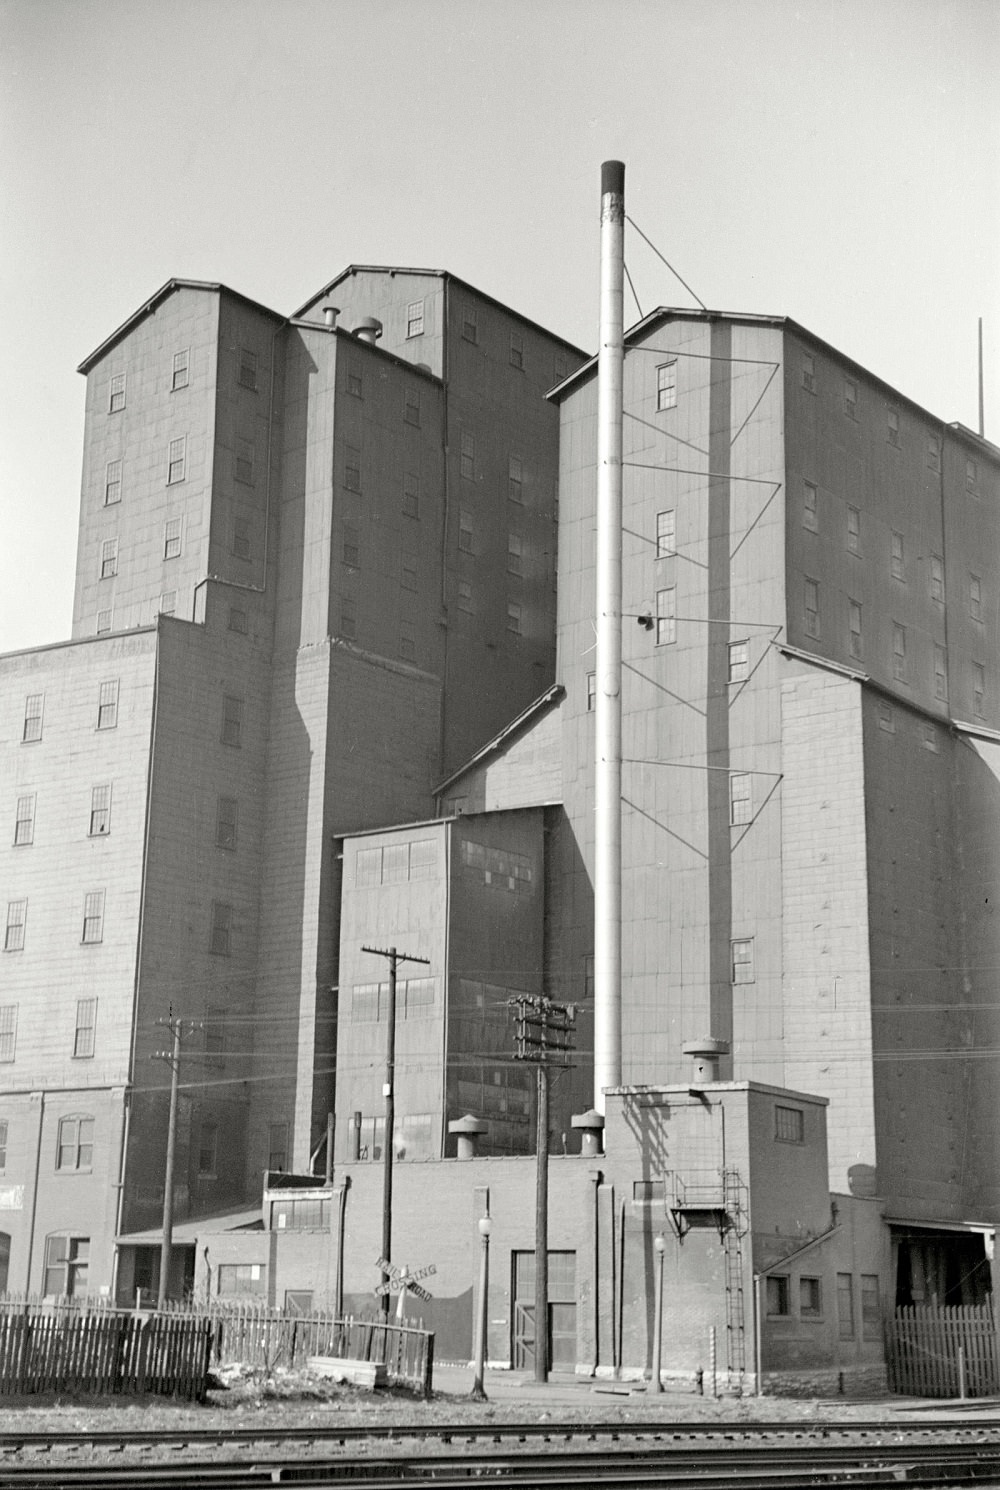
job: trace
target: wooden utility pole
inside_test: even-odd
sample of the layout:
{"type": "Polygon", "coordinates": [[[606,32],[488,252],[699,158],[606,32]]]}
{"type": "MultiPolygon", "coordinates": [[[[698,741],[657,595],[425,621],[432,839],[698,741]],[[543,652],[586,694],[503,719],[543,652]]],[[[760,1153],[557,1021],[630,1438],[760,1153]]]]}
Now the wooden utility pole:
{"type": "Polygon", "coordinates": [[[389,1292],[392,1236],[392,1206],[394,1111],[394,1078],[397,976],[398,963],[404,961],[429,965],[429,959],[398,952],[396,948],[381,949],[364,945],[362,951],[386,958],[389,963],[388,1020],[385,1082],[383,1088],[385,1103],[383,1157],[382,1247],[381,1252],[383,1292],[381,1296],[381,1311],[388,1321],[391,1297],[389,1292]]]}
{"type": "MultiPolygon", "coordinates": [[[[157,1052],[152,1058],[169,1063],[171,1074],[162,1218],[162,1236],[157,1308],[163,1309],[167,1297],[172,1250],[174,1181],[180,1060],[185,1021],[174,1017],[171,1009],[166,1020],[156,1022],[173,1033],[171,1052],[157,1052]]],[[[199,1027],[187,1021],[187,1033],[199,1027]]]]}
{"type": "Polygon", "coordinates": [[[535,1296],[534,1303],[535,1343],[535,1381],[547,1382],[550,1360],[548,1289],[548,1190],[549,1070],[551,1066],[567,1067],[572,1049],[572,1027],[576,1011],[574,1006],[555,1003],[546,998],[522,996],[508,1001],[508,1007],[517,1011],[515,1059],[534,1062],[537,1069],[536,1140],[535,1296]]]}

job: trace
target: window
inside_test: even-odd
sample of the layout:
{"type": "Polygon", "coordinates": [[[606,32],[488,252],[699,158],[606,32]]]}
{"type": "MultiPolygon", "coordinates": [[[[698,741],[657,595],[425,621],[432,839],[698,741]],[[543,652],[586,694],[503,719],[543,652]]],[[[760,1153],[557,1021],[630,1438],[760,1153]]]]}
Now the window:
{"type": "Polygon", "coordinates": [[[809,637],[816,638],[820,637],[819,600],[819,583],[811,578],[805,578],[803,594],[804,598],[804,619],[805,631],[809,637]]]}
{"type": "Polygon", "coordinates": [[[433,878],[437,872],[437,849],[434,839],[422,839],[411,842],[409,846],[409,876],[410,880],[433,878]]]}
{"type": "Polygon", "coordinates": [[[43,705],[44,697],[43,693],[26,696],[24,719],[21,743],[39,741],[42,737],[43,705]]]}
{"type": "Polygon", "coordinates": [[[747,825],[752,820],[752,776],[748,773],[734,773],[730,774],[730,825],[735,826],[747,825]]]}
{"type": "Polygon", "coordinates": [[[95,1047],[97,1009],[98,1002],[96,998],[85,998],[77,1000],[73,1054],[74,1058],[89,1058],[94,1056],[95,1047]]]}
{"type": "Polygon", "coordinates": [[[271,1123],[268,1128],[268,1170],[283,1172],[287,1166],[288,1126],[287,1123],[271,1123]]]}
{"type": "Polygon", "coordinates": [[[124,409],[126,405],[126,375],[124,373],[113,375],[110,380],[109,393],[109,412],[118,412],[124,409]]]}
{"type": "Polygon", "coordinates": [[[812,354],[804,353],[802,360],[802,387],[814,394],[816,390],[815,360],[812,354]]]}
{"type": "Polygon", "coordinates": [[[849,599],[848,603],[849,621],[849,655],[856,660],[861,660],[863,656],[863,616],[861,603],[849,599]]]}
{"type": "Polygon", "coordinates": [[[898,623],[893,622],[892,628],[893,642],[893,678],[898,681],[906,681],[907,671],[906,666],[906,628],[898,623]]]}
{"type": "Polygon", "coordinates": [[[656,558],[658,559],[674,555],[676,551],[675,543],[676,539],[675,509],[659,511],[656,515],[656,558]]]}
{"type": "Polygon", "coordinates": [[[18,796],[16,806],[14,837],[13,841],[15,846],[31,845],[33,841],[34,818],[35,812],[35,794],[18,796]]]}
{"type": "Polygon", "coordinates": [[[237,436],[235,445],[234,458],[234,481],[247,485],[252,486],[254,482],[254,469],[255,449],[253,441],[237,436]]]}
{"type": "Polygon", "coordinates": [[[676,643],[676,588],[672,586],[657,592],[656,597],[656,646],[669,645],[676,643]]]}
{"type": "Polygon", "coordinates": [[[978,476],[977,462],[973,459],[966,459],[966,489],[970,492],[975,492],[977,486],[978,476]]]}
{"type": "Polygon", "coordinates": [[[891,707],[887,702],[879,701],[877,707],[878,724],[880,729],[888,733],[895,733],[895,725],[893,711],[891,707]]]}
{"type": "Polygon", "coordinates": [[[233,524],[231,549],[232,555],[242,560],[250,560],[252,553],[251,524],[247,518],[236,517],[233,524]]]}
{"type": "Polygon", "coordinates": [[[946,702],[948,697],[947,661],[946,650],[942,645],[934,644],[934,693],[937,700],[946,702]]]}
{"type": "Polygon", "coordinates": [[[102,580],[116,576],[118,567],[118,537],[103,540],[101,550],[100,576],[102,580]]]}
{"type": "Polygon", "coordinates": [[[344,484],[346,489],[357,493],[361,493],[361,454],[359,448],[349,445],[345,447],[344,484]]]}
{"type": "Polygon", "coordinates": [[[189,378],[189,349],[174,353],[172,366],[171,385],[171,391],[177,391],[188,386],[189,378]]]}
{"type": "Polygon", "coordinates": [[[237,696],[225,695],[223,700],[221,742],[235,748],[241,748],[241,743],[244,706],[243,700],[237,696]]]}
{"type": "Polygon", "coordinates": [[[803,490],[802,523],[804,528],[814,532],[818,531],[818,488],[813,482],[803,481],[803,490]]]}
{"type": "Polygon", "coordinates": [[[862,1336],[864,1340],[879,1340],[881,1336],[881,1315],[879,1299],[879,1280],[877,1275],[861,1274],[861,1302],[862,1336]]]}
{"type": "Polygon", "coordinates": [[[804,1113],[802,1109],[776,1104],[775,1109],[775,1139],[779,1142],[795,1144],[801,1144],[804,1140],[804,1113]]]}
{"type": "Polygon", "coordinates": [[[342,557],[344,564],[357,569],[360,563],[360,541],[358,524],[344,521],[343,530],[342,557]]]}
{"type": "Polygon", "coordinates": [[[466,580],[459,580],[457,590],[457,596],[458,608],[464,612],[469,613],[473,613],[474,609],[472,583],[466,580]]]}
{"type": "Polygon", "coordinates": [[[755,982],[754,953],[754,938],[749,938],[733,939],[731,946],[731,980],[734,985],[741,984],[749,984],[755,982]]]}
{"type": "Polygon", "coordinates": [[[510,455],[508,465],[508,499],[516,503],[523,504],[523,485],[522,462],[519,455],[510,455]]]}
{"type": "Polygon", "coordinates": [[[460,458],[460,473],[463,479],[475,480],[475,437],[472,431],[464,430],[461,433],[460,458]]]}
{"type": "Polygon", "coordinates": [[[973,698],[975,717],[979,719],[985,718],[985,668],[983,664],[973,661],[972,666],[973,698]]]}
{"type": "Polygon", "coordinates": [[[418,590],[417,567],[417,561],[415,555],[403,553],[401,557],[401,585],[403,589],[413,592],[418,590]]]}
{"type": "Polygon", "coordinates": [[[460,551],[473,553],[473,523],[472,516],[467,510],[459,510],[459,522],[458,545],[460,551]]]}
{"type": "Polygon", "coordinates": [[[162,615],[172,615],[176,612],[177,598],[177,590],[171,590],[162,593],[159,598],[157,609],[157,614],[162,615]]]}
{"type": "Polygon", "coordinates": [[[742,682],[749,678],[749,640],[740,640],[728,643],[728,680],[730,684],[742,682]]]}
{"type": "Polygon", "coordinates": [[[110,816],[112,789],[111,784],[99,784],[92,788],[91,805],[88,836],[106,836],[110,831],[110,816]]]}
{"type": "Polygon", "coordinates": [[[0,1173],[6,1172],[8,1142],[9,1134],[9,1125],[7,1120],[0,1120],[0,1173]]]}
{"type": "Polygon", "coordinates": [[[840,1340],[852,1340],[855,1336],[854,1301],[853,1294],[853,1274],[840,1272],[837,1276],[837,1298],[838,1332],[840,1340]]]}
{"type": "Polygon", "coordinates": [[[181,553],[181,518],[172,518],[165,523],[164,532],[163,556],[165,560],[178,557],[181,553]]]}
{"type": "Polygon", "coordinates": [[[5,933],[4,950],[8,952],[23,950],[26,915],[27,900],[8,901],[5,933]]]}
{"type": "Polygon", "coordinates": [[[932,600],[942,605],[945,601],[945,587],[943,559],[933,554],[930,559],[930,592],[932,600]]]}
{"type": "Polygon", "coordinates": [[[198,1176],[203,1177],[215,1177],[217,1170],[218,1132],[218,1125],[211,1121],[205,1121],[200,1124],[198,1148],[198,1176]]]}
{"type": "Polygon", "coordinates": [[[267,1293],[266,1265],[258,1263],[220,1263],[217,1267],[218,1295],[226,1296],[262,1295],[267,1293]]]}
{"type": "Polygon", "coordinates": [[[363,398],[363,378],[360,372],[348,370],[346,377],[346,387],[349,395],[359,398],[363,398]]]}
{"type": "Polygon", "coordinates": [[[123,464],[122,459],[116,459],[108,462],[106,467],[104,505],[113,505],[121,501],[122,474],[123,464]]]}
{"type": "Polygon", "coordinates": [[[407,304],[406,317],[406,338],[410,339],[422,335],[424,331],[424,300],[420,300],[407,304]]]}
{"type": "Polygon", "coordinates": [[[419,519],[419,479],[415,474],[405,473],[403,479],[402,512],[404,516],[415,519],[419,519]]]}
{"type": "Polygon", "coordinates": [[[891,536],[890,567],[892,578],[905,582],[905,571],[904,542],[903,535],[898,532],[892,531],[891,536]]]}
{"type": "Polygon", "coordinates": [[[789,1278],[784,1275],[768,1275],[765,1280],[766,1286],[766,1315],[771,1316],[788,1316],[790,1312],[789,1293],[789,1278]]]}
{"type": "Polygon", "coordinates": [[[81,1236],[50,1236],[46,1238],[43,1292],[46,1296],[84,1296],[87,1291],[87,1284],[90,1238],[81,1236]]]}
{"type": "Polygon", "coordinates": [[[588,672],[586,676],[587,689],[586,700],[588,712],[593,712],[596,707],[596,672],[588,672]]]}
{"type": "Polygon", "coordinates": [[[168,461],[167,484],[175,484],[185,481],[186,445],[186,435],[170,440],[168,448],[168,461]]]}
{"type": "Polygon", "coordinates": [[[470,305],[463,308],[462,325],[462,338],[471,343],[476,344],[478,340],[477,308],[470,305]]]}
{"type": "Polygon", "coordinates": [[[216,1069],[222,1069],[225,1065],[226,1037],[226,1009],[218,1007],[210,1007],[207,1011],[204,1023],[204,1050],[206,1063],[216,1069]]]}
{"type": "Polygon", "coordinates": [[[87,1116],[68,1116],[59,1120],[56,1165],[57,1171],[89,1171],[92,1167],[93,1153],[94,1119],[87,1116]]]}
{"type": "Polygon", "coordinates": [[[523,573],[523,554],[521,537],[517,534],[509,533],[508,538],[506,570],[510,574],[520,577],[523,573]]]}
{"type": "Polygon", "coordinates": [[[420,402],[419,391],[415,389],[407,389],[404,398],[404,421],[412,426],[419,427],[421,422],[420,415],[420,402]]]}
{"type": "Polygon", "coordinates": [[[677,401],[676,360],[673,359],[657,367],[656,402],[656,411],[662,411],[675,407],[677,401]]]}
{"type": "Polygon", "coordinates": [[[845,414],[854,421],[858,419],[858,402],[857,385],[851,380],[844,380],[844,404],[845,414]]]}
{"type": "Polygon", "coordinates": [[[860,554],[860,538],[861,516],[859,508],[848,506],[847,511],[847,545],[848,551],[854,554],[860,554]]]}
{"type": "Polygon", "coordinates": [[[416,660],[416,647],[415,636],[412,626],[401,622],[398,643],[398,652],[401,659],[412,662],[416,660]]]}
{"type": "Polygon", "coordinates": [[[925,723],[922,728],[922,732],[923,736],[922,741],[923,747],[933,753],[940,753],[938,733],[932,724],[925,723]]]}
{"type": "Polygon", "coordinates": [[[926,462],[928,467],[935,471],[940,471],[941,467],[941,443],[939,437],[935,435],[928,436],[926,462]]]}
{"type": "Polygon", "coordinates": [[[119,679],[103,681],[99,686],[99,701],[98,706],[97,729],[100,730],[116,728],[118,720],[119,679]]]}
{"type": "Polygon", "coordinates": [[[237,380],[240,386],[250,391],[257,391],[258,383],[258,357],[255,351],[241,347],[239,357],[237,380]]]}
{"type": "Polygon", "coordinates": [[[969,610],[971,618],[977,622],[982,622],[982,585],[980,577],[974,574],[969,575],[969,610]]]}
{"type": "Polygon", "coordinates": [[[656,1202],[663,1202],[665,1195],[665,1182],[661,1179],[645,1179],[633,1181],[633,1202],[637,1204],[650,1204],[656,1202]]]}
{"type": "Polygon", "coordinates": [[[509,361],[511,366],[521,371],[524,367],[524,357],[523,338],[519,333],[510,332],[509,361]]]}
{"type": "Polygon", "coordinates": [[[84,901],[83,926],[81,940],[83,944],[93,945],[103,942],[103,926],[105,902],[105,892],[101,890],[86,893],[84,901]]]}
{"type": "Polygon", "coordinates": [[[220,796],[217,803],[216,846],[228,850],[235,850],[237,846],[238,812],[238,799],[226,796],[220,796]]]}
{"type": "Polygon", "coordinates": [[[817,1277],[810,1277],[806,1276],[799,1279],[799,1316],[803,1319],[818,1319],[822,1317],[822,1300],[821,1279],[817,1277]]]}
{"type": "Polygon", "coordinates": [[[887,412],[887,438],[890,445],[896,448],[900,448],[900,428],[898,411],[890,408],[887,412]]]}
{"type": "Polygon", "coordinates": [[[522,608],[520,604],[512,601],[508,601],[507,608],[506,628],[507,632],[517,635],[522,634],[522,608]]]}
{"type": "Polygon", "coordinates": [[[341,612],[340,629],[342,638],[349,640],[356,640],[356,604],[353,597],[343,596],[341,603],[341,612]]]}
{"type": "MultiPolygon", "coordinates": [[[[17,1004],[0,1005],[0,1062],[14,1062],[16,1049],[16,1033],[18,1008],[17,1004]]],[[[2,1140],[3,1155],[0,1169],[6,1167],[6,1149],[7,1145],[6,1122],[0,1125],[3,1129],[2,1140]]]]}
{"type": "Polygon", "coordinates": [[[247,614],[245,610],[237,607],[233,607],[229,609],[228,629],[232,632],[242,635],[247,634],[247,614]]]}
{"type": "Polygon", "coordinates": [[[209,951],[213,954],[227,957],[231,955],[232,917],[232,905],[213,900],[209,951]]]}
{"type": "Polygon", "coordinates": [[[113,627],[113,608],[98,609],[96,625],[96,634],[99,635],[105,634],[111,631],[113,627]]]}

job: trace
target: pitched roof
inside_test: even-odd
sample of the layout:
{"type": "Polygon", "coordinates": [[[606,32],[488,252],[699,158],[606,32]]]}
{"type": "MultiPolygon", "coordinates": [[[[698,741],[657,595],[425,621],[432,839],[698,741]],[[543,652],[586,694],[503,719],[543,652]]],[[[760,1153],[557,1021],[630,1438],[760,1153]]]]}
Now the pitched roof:
{"type": "Polygon", "coordinates": [[[492,756],[500,753],[518,733],[565,696],[565,687],[558,683],[551,686],[460,767],[434,789],[434,795],[439,796],[454,782],[475,766],[492,756]]]}
{"type": "Polygon", "coordinates": [[[77,371],[84,374],[147,316],[151,314],[171,295],[182,288],[224,294],[250,307],[280,323],[286,319],[280,314],[219,282],[207,282],[173,277],[162,286],[122,324],[79,364],[77,371]]]}

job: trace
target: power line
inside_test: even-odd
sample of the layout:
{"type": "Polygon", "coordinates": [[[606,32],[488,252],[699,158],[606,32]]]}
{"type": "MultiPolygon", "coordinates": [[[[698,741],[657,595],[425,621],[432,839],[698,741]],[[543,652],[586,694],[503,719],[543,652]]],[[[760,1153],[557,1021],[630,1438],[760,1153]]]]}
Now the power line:
{"type": "Polygon", "coordinates": [[[679,282],[696,301],[703,310],[707,311],[707,306],[666,259],[665,257],[638,226],[632,218],[626,213],[625,218],[653,251],[661,260],[679,282]]]}

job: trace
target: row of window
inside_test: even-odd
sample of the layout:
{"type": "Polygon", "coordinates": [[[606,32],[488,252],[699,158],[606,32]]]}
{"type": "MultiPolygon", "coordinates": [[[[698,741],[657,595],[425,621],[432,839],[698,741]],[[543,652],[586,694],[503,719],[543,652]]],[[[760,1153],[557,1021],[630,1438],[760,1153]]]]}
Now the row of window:
{"type": "MultiPolygon", "coordinates": [[[[92,787],[88,823],[88,836],[95,837],[107,836],[110,832],[111,824],[112,783],[102,783],[92,787]]],[[[37,793],[29,793],[18,797],[16,802],[13,845],[18,846],[31,846],[34,842],[37,793]]]]}
{"type": "MultiPolygon", "coordinates": [[[[249,348],[240,347],[236,364],[236,384],[242,388],[254,392],[258,391],[259,359],[257,352],[249,348]]],[[[190,348],[185,348],[173,353],[172,358],[169,387],[171,392],[180,391],[188,386],[190,375],[190,348]]],[[[127,373],[114,373],[109,378],[108,413],[117,413],[125,410],[127,401],[127,373]]]]}
{"type": "MultiPolygon", "coordinates": [[[[396,1017],[404,1019],[423,1016],[432,1010],[436,1001],[436,981],[432,976],[407,979],[398,979],[396,985],[396,1017]]],[[[350,1009],[352,1020],[356,1022],[375,1022],[388,1018],[390,1007],[390,986],[388,982],[372,982],[353,986],[350,1009]]]]}
{"type": "MultiPolygon", "coordinates": [[[[75,1022],[71,1053],[74,1058],[92,1058],[95,1053],[98,999],[89,997],[77,1000],[75,1022]]],[[[16,1057],[16,1046],[18,1011],[18,1004],[0,1005],[0,1062],[13,1062],[16,1057]]],[[[4,1168],[6,1160],[7,1126],[3,1122],[0,1147],[0,1171],[4,1168]]]]}
{"type": "Polygon", "coordinates": [[[431,878],[435,875],[437,867],[436,841],[432,838],[374,847],[358,849],[355,862],[355,883],[357,888],[367,888],[379,885],[431,878]]]}
{"type": "MultiPolygon", "coordinates": [[[[80,943],[86,945],[100,944],[103,940],[105,905],[105,890],[88,891],[84,897],[80,943]]],[[[24,951],[28,901],[24,898],[7,902],[3,949],[6,952],[24,951]]]]}
{"type": "MultiPolygon", "coordinates": [[[[823,1279],[813,1276],[799,1276],[797,1294],[793,1295],[791,1277],[786,1274],[769,1274],[765,1280],[766,1313],[771,1318],[793,1316],[793,1296],[798,1304],[794,1312],[800,1320],[817,1321],[824,1319],[823,1279]]],[[[860,1274],[860,1307],[862,1340],[879,1341],[882,1333],[878,1275],[860,1274]]],[[[837,1304],[838,1332],[840,1340],[852,1340],[856,1338],[855,1285],[853,1273],[837,1272],[837,1304]]]]}
{"type": "MultiPolygon", "coordinates": [[[[247,561],[252,558],[253,542],[253,525],[249,519],[235,516],[230,529],[230,552],[232,556],[247,561]]],[[[120,544],[118,536],[114,535],[102,540],[98,571],[99,580],[115,579],[119,571],[120,544]]],[[[181,517],[166,519],[163,527],[162,554],[163,561],[179,558],[182,553],[183,526],[181,517]]]]}
{"type": "MultiPolygon", "coordinates": [[[[233,456],[233,476],[235,481],[248,486],[254,486],[255,448],[253,441],[237,436],[233,456]]],[[[169,440],[166,467],[166,480],[168,485],[178,484],[186,479],[186,435],[169,440]]],[[[104,491],[104,506],[112,506],[121,503],[123,491],[123,459],[117,458],[107,462],[105,470],[104,491]]]]}
{"type": "MultiPolygon", "coordinates": [[[[420,337],[425,333],[425,303],[422,298],[406,305],[406,336],[408,340],[420,337]]],[[[479,341],[478,309],[474,304],[465,303],[461,311],[461,338],[475,346],[479,341]]],[[[521,332],[511,329],[509,333],[508,352],[510,366],[518,370],[524,370],[525,364],[524,336],[521,332]]],[[[556,353],[554,368],[554,381],[559,382],[565,377],[567,368],[565,359],[556,353]]]]}
{"type": "MultiPolygon", "coordinates": [[[[354,642],[358,641],[357,602],[354,596],[343,595],[341,599],[340,628],[339,635],[344,640],[354,642]]],[[[517,636],[524,635],[525,609],[521,602],[509,599],[506,603],[505,628],[507,633],[517,636]]],[[[413,627],[403,621],[400,625],[399,646],[399,655],[406,660],[416,661],[416,639],[413,627]]],[[[457,605],[459,610],[469,614],[475,614],[474,590],[471,582],[459,580],[457,587],[457,605]]]]}
{"type": "MultiPolygon", "coordinates": [[[[244,699],[234,695],[224,695],[222,703],[221,742],[236,749],[241,746],[244,721],[244,699]]],[[[119,679],[102,681],[99,685],[96,726],[98,730],[117,728],[119,704],[119,679]]],[[[21,744],[41,741],[43,736],[44,694],[26,695],[21,744]]],[[[241,616],[245,619],[245,613],[239,612],[241,616]]]]}

